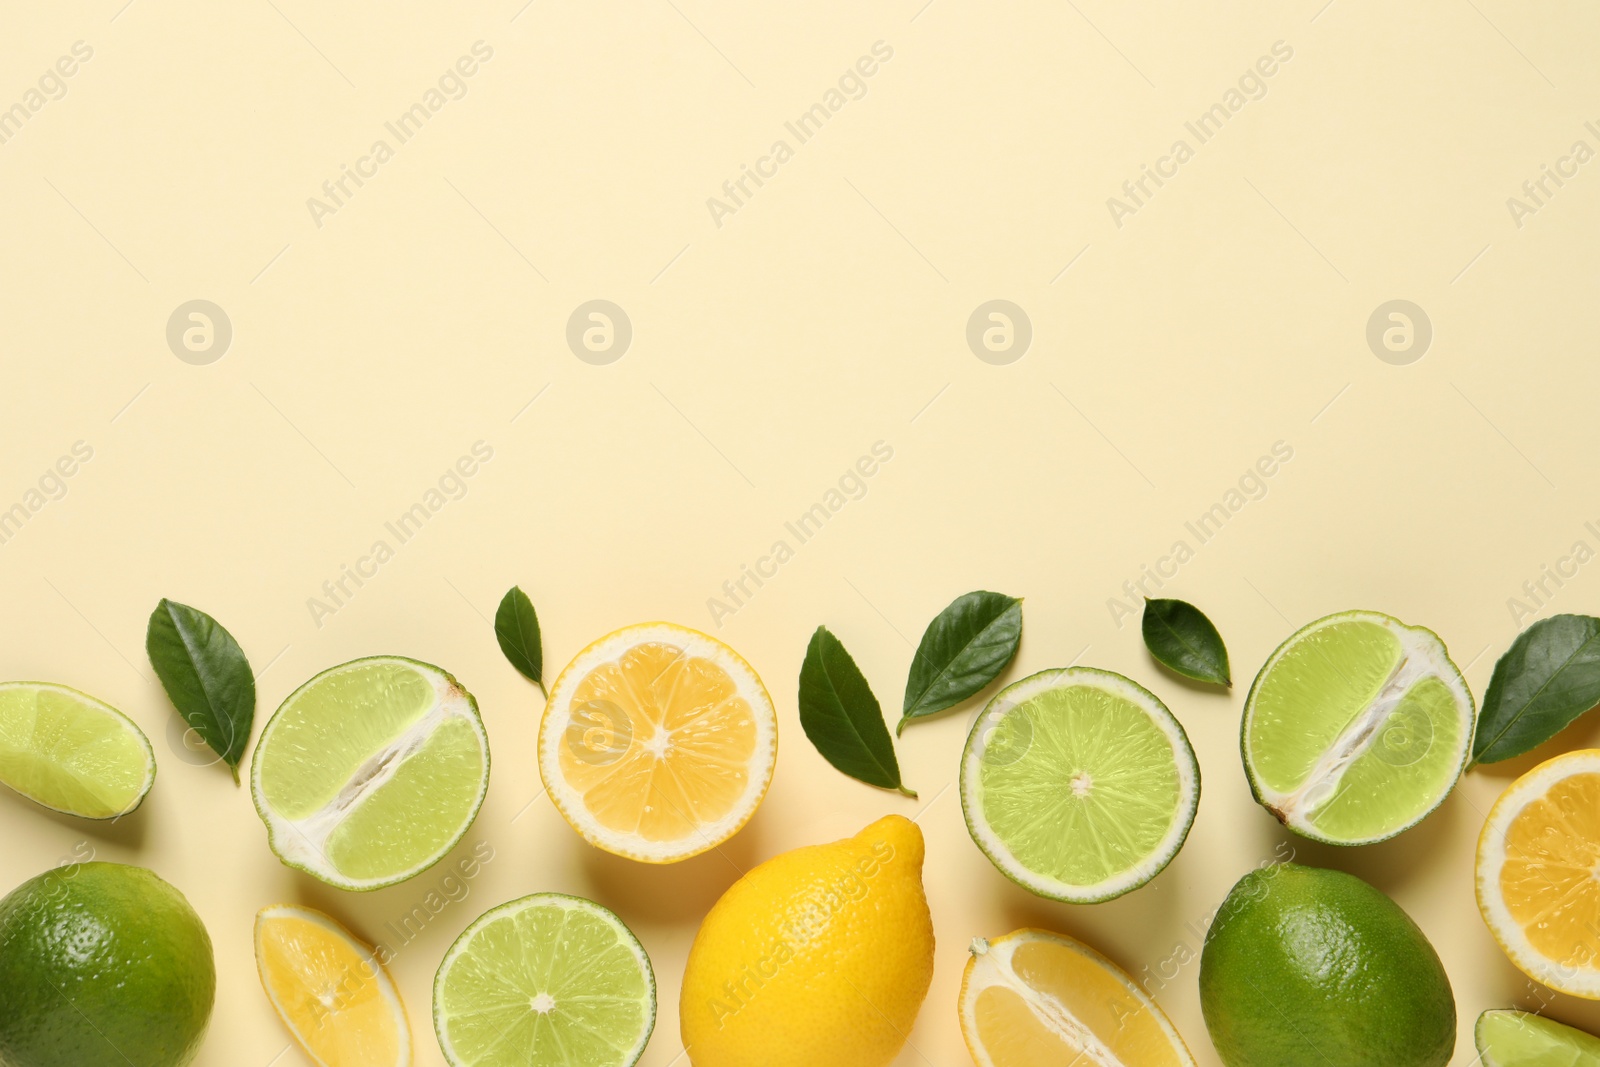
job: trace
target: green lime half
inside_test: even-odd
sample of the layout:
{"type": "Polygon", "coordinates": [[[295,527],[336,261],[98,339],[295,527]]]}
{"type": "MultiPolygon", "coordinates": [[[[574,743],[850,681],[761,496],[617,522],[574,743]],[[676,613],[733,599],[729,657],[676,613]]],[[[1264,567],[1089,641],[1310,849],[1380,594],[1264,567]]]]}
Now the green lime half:
{"type": "Polygon", "coordinates": [[[1531,1013],[1513,1010],[1488,1010],[1479,1015],[1474,1032],[1476,1047],[1484,1067],[1595,1067],[1600,1064],[1600,1038],[1531,1013]]]}
{"type": "Polygon", "coordinates": [[[267,723],[253,755],[251,782],[255,805],[268,830],[270,846],[283,862],[345,890],[369,890],[402,881],[431,866],[459,841],[477,814],[488,786],[489,746],[474,698],[452,676],[436,667],[401,657],[374,657],[350,662],[319,674],[290,695],[267,723]]]}
{"type": "Polygon", "coordinates": [[[1157,697],[1120,674],[1088,668],[1070,668],[1037,673],[998,692],[972,726],[963,756],[960,779],[962,805],[971,837],[1002,873],[1032,892],[1056,900],[1082,903],[1109,900],[1141,886],[1161,872],[1182,847],[1196,813],[1200,784],[1198,762],[1182,727],[1157,697]]]}
{"type": "Polygon", "coordinates": [[[152,785],[157,766],[149,740],[131,719],[106,703],[65,686],[32,682],[0,683],[0,782],[47,808],[91,819],[113,819],[139,807],[152,785]]]}
{"type": "Polygon", "coordinates": [[[1330,844],[1354,845],[1383,840],[1413,826],[1442,803],[1464,770],[1470,747],[1475,710],[1472,695],[1441,640],[1433,632],[1372,611],[1350,611],[1322,618],[1295,633],[1273,653],[1254,680],[1244,711],[1241,741],[1245,770],[1257,800],[1297,834],[1330,844]]]}
{"type": "Polygon", "coordinates": [[[542,892],[496,907],[471,923],[446,954],[435,977],[433,1002],[435,1028],[444,1057],[452,1067],[630,1067],[642,1056],[656,1020],[656,984],[649,960],[635,936],[611,911],[584,899],[542,892]]]}

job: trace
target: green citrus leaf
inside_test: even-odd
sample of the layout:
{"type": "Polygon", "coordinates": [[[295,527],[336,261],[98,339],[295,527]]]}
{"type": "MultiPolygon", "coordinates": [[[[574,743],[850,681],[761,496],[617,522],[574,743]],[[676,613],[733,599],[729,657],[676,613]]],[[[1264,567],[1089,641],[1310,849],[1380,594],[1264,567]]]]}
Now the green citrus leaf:
{"type": "Polygon", "coordinates": [[[188,725],[226,762],[238,782],[238,766],[250,736],[256,701],[255,679],[246,657],[233,636],[211,616],[197,609],[163,598],[149,619],[146,643],[148,657],[171,702],[188,725]]]}
{"type": "Polygon", "coordinates": [[[1473,749],[1474,763],[1491,763],[1515,757],[1550,739],[1581,715],[1600,704],[1600,618],[1566,614],[1539,621],[1520,634],[1495,665],[1484,699],[1476,730],[1473,749]]]}
{"type": "Polygon", "coordinates": [[[1205,614],[1189,603],[1174,599],[1147,599],[1142,619],[1142,632],[1146,646],[1157,661],[1181,675],[1196,680],[1228,687],[1231,683],[1228,655],[1221,635],[1205,614]]]}
{"type": "Polygon", "coordinates": [[[989,591],[974,591],[955,599],[926,628],[911,665],[903,701],[903,716],[897,728],[897,735],[912,721],[944,711],[979,692],[1004,670],[1017,653],[1022,631],[1022,600],[989,591]]]}
{"type": "Polygon", "coordinates": [[[880,706],[863,675],[842,643],[824,626],[819,626],[811,638],[802,666],[799,683],[799,711],[802,728],[819,753],[837,770],[862,782],[915,797],[915,793],[903,785],[893,745],[880,706]]]}
{"type": "Polygon", "coordinates": [[[543,690],[542,675],[542,648],[540,628],[534,608],[528,596],[518,586],[513,586],[504,596],[497,610],[494,624],[497,640],[504,655],[517,670],[543,690]]]}

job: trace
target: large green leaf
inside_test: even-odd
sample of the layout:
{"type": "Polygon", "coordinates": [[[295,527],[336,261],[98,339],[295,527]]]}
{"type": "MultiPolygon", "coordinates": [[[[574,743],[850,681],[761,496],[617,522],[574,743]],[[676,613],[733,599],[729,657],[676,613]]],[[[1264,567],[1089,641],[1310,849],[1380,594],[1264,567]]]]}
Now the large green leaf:
{"type": "Polygon", "coordinates": [[[238,781],[238,767],[251,733],[256,701],[255,678],[245,655],[233,636],[218,622],[203,611],[163,598],[149,619],[146,644],[148,656],[174,707],[193,730],[227,763],[238,781]]]}
{"type": "Polygon", "coordinates": [[[1479,716],[1473,748],[1474,763],[1496,762],[1521,755],[1552,737],[1600,702],[1600,619],[1581,615],[1559,615],[1535,623],[1519,636],[1495,665],[1479,716]]]}
{"type": "Polygon", "coordinates": [[[897,735],[912,721],[943,711],[978,693],[1003,671],[1015,656],[1022,636],[1022,600],[989,591],[974,591],[955,599],[926,628],[910,668],[903,703],[903,716],[897,728],[897,735]]]}
{"type": "Polygon", "coordinates": [[[809,643],[799,679],[799,709],[802,728],[819,753],[837,770],[864,783],[917,796],[902,783],[894,748],[880,706],[867,681],[842,643],[824,626],[818,626],[809,643]]]}
{"type": "Polygon", "coordinates": [[[1146,599],[1142,620],[1142,634],[1147,647],[1158,662],[1185,677],[1222,686],[1231,686],[1229,661],[1223,638],[1206,615],[1193,605],[1180,599],[1146,599]]]}

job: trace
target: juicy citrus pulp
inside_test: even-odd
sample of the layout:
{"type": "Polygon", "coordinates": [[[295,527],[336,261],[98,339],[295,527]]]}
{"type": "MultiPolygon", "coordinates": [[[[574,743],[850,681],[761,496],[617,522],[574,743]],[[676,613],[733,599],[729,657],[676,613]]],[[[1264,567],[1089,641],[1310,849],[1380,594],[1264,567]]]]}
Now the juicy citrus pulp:
{"type": "Polygon", "coordinates": [[[1054,1067],[1074,1063],[1121,1067],[1195,1067],[1190,1052],[1164,1013],[1125,972],[1094,950],[1071,938],[1026,928],[993,940],[975,939],[964,974],[959,1001],[960,1023],[968,1047],[978,1067],[1054,1067]]]}
{"type": "Polygon", "coordinates": [[[769,786],[776,756],[777,724],[772,702],[756,673],[731,648],[700,632],[667,623],[648,623],[620,630],[588,646],[565,668],[552,687],[539,738],[540,772],[560,813],[588,842],[618,855],[649,862],[674,862],[708,850],[735,834],[751,817],[769,786]]]}
{"type": "Polygon", "coordinates": [[[13,682],[0,684],[0,781],[23,795],[51,809],[91,819],[111,819],[136,809],[152,786],[156,768],[153,751],[147,737],[127,716],[97,699],[63,686],[47,683],[13,682]]]}
{"type": "Polygon", "coordinates": [[[655,1024],[656,986],[649,960],[636,938],[612,912],[587,900],[543,892],[496,907],[473,922],[448,951],[436,975],[433,998],[435,1028],[446,1059],[453,1067],[630,1067],[640,1058],[655,1024]]]}
{"type": "Polygon", "coordinates": [[[343,889],[370,890],[408,878],[436,862],[460,839],[476,815],[488,786],[489,758],[487,739],[474,699],[448,673],[430,665],[398,657],[375,657],[351,662],[319,674],[289,696],[266,725],[252,759],[252,792],[274,852],[286,863],[343,889]]]}
{"type": "Polygon", "coordinates": [[[1488,1010],[1479,1015],[1474,1032],[1475,1042],[1483,1067],[1582,1067],[1600,1063],[1600,1038],[1531,1013],[1512,1010],[1488,1010]]]}
{"type": "Polygon", "coordinates": [[[1332,1064],[1354,1067],[1446,1067],[1456,1044],[1454,998],[1444,967],[1422,931],[1389,897],[1365,882],[1343,872],[1279,863],[1248,872],[1231,890],[1207,931],[1199,975],[1201,1007],[1213,1045],[1227,1067],[1275,1067],[1332,1064]]]}
{"type": "Polygon", "coordinates": [[[1200,785],[1198,764],[1182,727],[1156,696],[1119,674],[1088,668],[1041,671],[998,692],[974,723],[963,755],[960,778],[962,807],[973,839],[1003,873],[1036,894],[1061,901],[1094,902],[1121,895],[1148,882],[1166,866],[1182,846],[1196,813],[1200,785]]]}
{"type": "Polygon", "coordinates": [[[261,910],[255,922],[255,950],[259,977],[272,1006],[305,1052],[320,1067],[410,1067],[412,1054],[408,1020],[392,980],[372,951],[331,918],[310,908],[278,904],[261,910]]]}
{"type": "Polygon", "coordinates": [[[1514,964],[1527,975],[1556,990],[1588,999],[1600,999],[1600,878],[1595,877],[1600,851],[1600,749],[1570,752],[1543,763],[1516,780],[1493,806],[1480,836],[1476,864],[1477,900],[1486,925],[1514,964]]]}
{"type": "Polygon", "coordinates": [[[851,839],[793,849],[755,867],[729,888],[703,921],[690,950],[680,996],[680,1034],[694,1067],[888,1067],[905,1045],[932,980],[934,945],[932,922],[922,883],[924,840],[916,824],[898,815],[875,821],[851,839]]]}
{"type": "Polygon", "coordinates": [[[216,987],[212,943],[199,917],[178,890],[145,868],[100,861],[62,866],[23,883],[0,901],[0,1063],[26,1067],[183,1067],[197,1056],[210,1018],[216,987]]]}
{"type": "Polygon", "coordinates": [[[1261,669],[1248,696],[1242,726],[1242,749],[1246,771],[1258,801],[1295,832],[1328,844],[1362,844],[1390,837],[1417,823],[1441,803],[1464,770],[1472,735],[1474,704],[1470,691],[1437,635],[1376,612],[1352,611],[1326,617],[1303,628],[1283,643],[1261,669]]]}

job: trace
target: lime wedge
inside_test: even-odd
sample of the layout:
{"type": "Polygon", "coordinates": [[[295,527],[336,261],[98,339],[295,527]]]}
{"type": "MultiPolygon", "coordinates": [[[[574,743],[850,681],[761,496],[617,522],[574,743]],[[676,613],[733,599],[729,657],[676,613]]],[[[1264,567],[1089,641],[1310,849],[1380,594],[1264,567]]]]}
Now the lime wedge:
{"type": "Polygon", "coordinates": [[[150,789],[156,772],[154,753],[145,734],[125,714],[88,695],[60,685],[31,682],[0,683],[0,782],[47,808],[90,819],[112,819],[137,809],[150,789]]]}
{"type": "Polygon", "coordinates": [[[1183,844],[1196,813],[1200,785],[1198,763],[1183,728],[1157,697],[1121,675],[1088,667],[1043,671],[1009,686],[995,696],[972,726],[963,756],[960,779],[962,805],[971,837],[1003,874],[1034,893],[1054,900],[1082,903],[1110,900],[1143,885],[1165,868],[1183,844]]]}
{"type": "Polygon", "coordinates": [[[1600,1038],[1527,1012],[1511,1010],[1490,1010],[1482,1013],[1476,1023],[1474,1037],[1483,1067],[1591,1067],[1600,1063],[1600,1038]]]}
{"type": "Polygon", "coordinates": [[[253,756],[251,782],[255,805],[267,827],[272,850],[287,864],[342,889],[370,890],[405,880],[433,865],[458,842],[475,817],[486,792],[489,769],[488,743],[475,700],[452,676],[436,667],[400,657],[374,657],[353,661],[321,673],[292,693],[268,721],[253,756]]]}
{"type": "Polygon", "coordinates": [[[1467,760],[1475,710],[1470,690],[1436,634],[1376,612],[1352,611],[1324,617],[1295,633],[1274,652],[1255,679],[1245,706],[1241,742],[1245,769],[1257,800],[1294,832],[1325,843],[1351,845],[1384,840],[1416,824],[1442,802],[1458,780],[1467,760]]]}
{"type": "Polygon", "coordinates": [[[496,907],[473,922],[446,953],[435,978],[433,1000],[435,1028],[446,1060],[452,1067],[630,1067],[641,1058],[656,1019],[656,985],[648,957],[631,931],[610,911],[585,899],[542,892],[496,907]]]}

